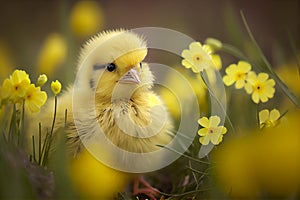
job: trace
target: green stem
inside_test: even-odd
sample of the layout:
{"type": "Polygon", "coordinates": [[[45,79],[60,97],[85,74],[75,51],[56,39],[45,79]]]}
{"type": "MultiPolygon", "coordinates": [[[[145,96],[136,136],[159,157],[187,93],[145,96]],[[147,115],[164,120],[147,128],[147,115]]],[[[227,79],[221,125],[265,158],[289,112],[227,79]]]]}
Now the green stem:
{"type": "Polygon", "coordinates": [[[33,156],[33,161],[36,162],[35,149],[35,143],[34,136],[32,136],[32,152],[33,150],[32,154],[33,152],[32,158],[33,156]]]}
{"type": "Polygon", "coordinates": [[[41,164],[42,152],[41,136],[42,135],[41,132],[42,131],[41,128],[41,123],[39,123],[39,131],[38,146],[38,164],[40,165],[41,164]]]}
{"type": "Polygon", "coordinates": [[[50,133],[48,134],[47,141],[45,139],[45,146],[46,146],[45,148],[42,164],[45,165],[47,161],[49,154],[49,152],[50,150],[53,137],[53,133],[56,119],[57,109],[57,97],[55,94],[54,98],[55,102],[54,103],[54,113],[51,129],[50,133]]]}
{"type": "Polygon", "coordinates": [[[161,145],[155,145],[159,147],[165,148],[171,151],[187,158],[196,162],[210,165],[211,163],[203,161],[200,160],[192,157],[185,154],[183,154],[171,148],[161,145]]]}
{"type": "Polygon", "coordinates": [[[54,100],[55,98],[54,110],[54,114],[52,124],[50,133],[51,135],[52,136],[55,124],[56,117],[57,107],[57,97],[55,94],[54,100]]]}

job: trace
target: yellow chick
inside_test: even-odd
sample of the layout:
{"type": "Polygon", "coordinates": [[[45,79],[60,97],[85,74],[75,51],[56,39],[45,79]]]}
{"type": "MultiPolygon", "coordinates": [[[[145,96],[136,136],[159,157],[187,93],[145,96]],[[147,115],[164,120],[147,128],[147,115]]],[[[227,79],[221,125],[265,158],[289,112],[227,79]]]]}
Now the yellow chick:
{"type": "MultiPolygon", "coordinates": [[[[88,184],[84,176],[77,177],[89,167],[87,179],[95,179],[91,183],[94,189],[99,184],[98,192],[93,192],[78,190],[84,198],[94,197],[111,199],[116,195],[116,191],[123,191],[126,184],[116,184],[116,189],[111,189],[111,184],[106,184],[107,178],[105,173],[112,174],[117,174],[110,177],[113,181],[120,182],[120,178],[127,181],[128,175],[144,184],[147,188],[137,188],[138,183],[134,184],[133,194],[144,193],[154,200],[155,191],[135,174],[122,172],[108,167],[88,154],[86,147],[83,143],[95,134],[97,125],[101,128],[107,140],[125,152],[140,153],[146,153],[155,151],[159,149],[158,145],[167,145],[171,140],[173,126],[166,108],[161,100],[152,90],[153,76],[147,64],[143,62],[147,54],[146,43],[143,38],[132,32],[123,30],[103,32],[93,37],[83,46],[78,63],[78,70],[75,85],[71,87],[58,98],[58,105],[56,121],[54,132],[65,124],[65,112],[67,108],[67,119],[66,126],[67,147],[70,154],[74,159],[70,165],[70,171],[77,175],[72,175],[75,187],[88,184]],[[158,105],[164,109],[153,109],[158,105]],[[166,116],[164,122],[162,116],[166,116]],[[106,194],[111,190],[111,194],[106,194]]],[[[53,112],[53,99],[49,99],[46,108],[35,118],[34,123],[42,122],[43,130],[50,129],[53,112]]],[[[109,149],[99,148],[116,163],[121,159],[126,161],[127,157],[117,157],[109,149]]],[[[38,130],[38,127],[31,127],[30,130],[38,130]]],[[[91,141],[95,147],[98,141],[91,141]]],[[[151,162],[160,162],[160,160],[155,160],[151,162]]],[[[135,162],[131,160],[127,162],[135,162]]]]}

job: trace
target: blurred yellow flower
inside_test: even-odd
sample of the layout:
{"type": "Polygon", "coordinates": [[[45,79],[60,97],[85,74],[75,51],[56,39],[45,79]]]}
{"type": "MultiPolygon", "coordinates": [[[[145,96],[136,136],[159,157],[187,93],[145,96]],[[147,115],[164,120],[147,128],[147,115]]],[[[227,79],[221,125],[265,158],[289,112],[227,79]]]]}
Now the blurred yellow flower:
{"type": "Polygon", "coordinates": [[[271,110],[271,113],[269,110],[265,109],[259,112],[259,119],[260,127],[261,129],[267,127],[272,127],[276,126],[279,122],[278,120],[280,117],[280,112],[276,109],[271,110]]]}
{"type": "Polygon", "coordinates": [[[61,84],[57,79],[56,81],[52,81],[51,85],[51,89],[54,94],[55,95],[59,94],[61,90],[62,85],[61,84]]]}
{"type": "Polygon", "coordinates": [[[161,87],[159,91],[160,96],[163,100],[167,106],[173,118],[179,121],[182,114],[180,108],[184,108],[184,111],[189,113],[192,112],[194,108],[191,108],[191,103],[193,100],[193,94],[187,95],[181,91],[187,91],[191,87],[196,96],[199,105],[199,109],[201,109],[201,112],[205,112],[208,108],[207,99],[207,92],[205,84],[201,78],[200,74],[194,74],[190,73],[190,71],[185,69],[180,66],[173,67],[183,76],[183,79],[178,79],[177,75],[172,73],[168,73],[166,77],[166,82],[173,86],[169,88],[161,87]]]}
{"type": "Polygon", "coordinates": [[[215,153],[212,158],[216,164],[215,173],[215,177],[218,179],[219,187],[230,197],[234,199],[261,199],[262,195],[266,199],[287,199],[293,196],[298,196],[300,191],[300,158],[299,153],[300,139],[299,130],[300,126],[299,121],[300,113],[298,109],[296,112],[290,111],[285,115],[286,120],[281,120],[281,124],[271,129],[263,129],[262,131],[252,132],[245,137],[232,140],[222,145],[215,153]]]}
{"type": "Polygon", "coordinates": [[[130,175],[126,173],[115,170],[107,166],[98,160],[85,149],[84,149],[82,153],[77,157],[71,161],[69,169],[71,179],[73,183],[75,188],[79,194],[82,199],[115,199],[117,193],[125,190],[127,184],[130,179],[130,175]]]}
{"type": "MultiPolygon", "coordinates": [[[[295,95],[299,98],[300,98],[300,83],[299,85],[300,80],[298,64],[297,65],[296,59],[293,59],[293,61],[280,66],[276,67],[276,72],[277,74],[281,79],[295,95]]],[[[298,54],[298,60],[300,60],[300,54],[298,54]]]]}
{"type": "Polygon", "coordinates": [[[44,105],[47,99],[47,95],[46,92],[40,90],[40,87],[36,87],[34,86],[36,85],[32,84],[27,88],[25,98],[25,107],[29,109],[32,113],[35,113],[40,111],[40,107],[44,105]]]}
{"type": "Polygon", "coordinates": [[[186,67],[187,68],[191,68],[194,73],[198,73],[203,71],[203,70],[208,68],[214,66],[214,65],[211,54],[211,49],[206,45],[205,47],[204,45],[202,46],[200,42],[193,42],[189,45],[189,49],[187,49],[183,50],[181,55],[184,59],[182,61],[182,65],[186,67]]]}
{"type": "Polygon", "coordinates": [[[222,47],[223,46],[221,41],[217,39],[213,38],[208,38],[205,40],[205,44],[209,45],[212,49],[214,51],[221,49],[222,47]]]}
{"type": "Polygon", "coordinates": [[[37,86],[41,87],[46,83],[48,79],[46,75],[44,74],[40,75],[39,75],[36,85],[37,86]]]}
{"type": "Polygon", "coordinates": [[[269,75],[266,73],[259,73],[257,76],[255,72],[249,72],[247,78],[247,82],[245,85],[245,89],[248,94],[252,94],[252,100],[256,103],[263,102],[267,102],[269,98],[273,98],[275,91],[275,87],[274,89],[275,83],[276,82],[272,79],[269,79],[269,75]]]}
{"type": "Polygon", "coordinates": [[[221,119],[220,121],[220,117],[216,116],[212,116],[208,119],[207,117],[203,117],[198,120],[198,123],[205,128],[201,128],[198,132],[198,135],[201,136],[199,140],[200,143],[204,145],[207,145],[211,141],[212,144],[217,145],[221,142],[223,138],[223,133],[224,135],[227,131],[226,127],[222,126],[219,126],[221,119]]]}
{"type": "Polygon", "coordinates": [[[46,39],[40,51],[37,62],[38,70],[38,72],[42,74],[43,73],[47,74],[48,76],[52,76],[55,71],[62,65],[66,58],[67,54],[67,45],[65,39],[60,35],[56,33],[51,33],[46,39]]]}
{"type": "Polygon", "coordinates": [[[250,71],[251,69],[251,65],[247,62],[243,61],[239,61],[237,65],[236,64],[232,64],[227,67],[225,71],[226,73],[227,74],[223,77],[223,81],[227,87],[235,83],[235,87],[236,89],[240,89],[244,87],[246,82],[247,75],[250,71]]]}
{"type": "Polygon", "coordinates": [[[1,94],[3,99],[7,99],[8,98],[15,103],[20,101],[25,96],[27,88],[30,86],[30,82],[29,76],[25,71],[21,70],[15,70],[9,79],[5,79],[2,85],[1,94]]]}
{"type": "Polygon", "coordinates": [[[101,29],[103,25],[103,18],[102,11],[98,2],[94,1],[78,1],[74,6],[72,9],[70,17],[70,23],[72,32],[78,37],[81,38],[89,37],[90,36],[101,30],[101,29]]]}

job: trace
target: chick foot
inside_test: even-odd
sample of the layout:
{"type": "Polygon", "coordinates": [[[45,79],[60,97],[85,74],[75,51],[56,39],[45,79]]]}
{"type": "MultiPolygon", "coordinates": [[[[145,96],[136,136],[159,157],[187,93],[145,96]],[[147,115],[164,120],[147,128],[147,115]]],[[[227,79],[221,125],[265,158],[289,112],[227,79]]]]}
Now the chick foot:
{"type": "Polygon", "coordinates": [[[155,188],[154,188],[146,181],[140,176],[134,180],[133,187],[133,195],[144,194],[148,196],[151,200],[156,200],[156,196],[159,194],[159,190],[155,188]],[[139,186],[140,184],[144,186],[144,188],[139,188],[139,186]]]}

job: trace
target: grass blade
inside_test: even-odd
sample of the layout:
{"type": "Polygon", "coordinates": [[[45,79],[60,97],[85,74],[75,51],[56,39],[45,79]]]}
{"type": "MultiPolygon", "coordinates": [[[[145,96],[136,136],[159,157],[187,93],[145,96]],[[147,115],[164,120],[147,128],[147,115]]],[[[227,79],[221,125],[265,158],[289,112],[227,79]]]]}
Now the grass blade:
{"type": "Polygon", "coordinates": [[[271,65],[264,55],[261,49],[255,39],[249,27],[245,17],[242,11],[240,13],[245,27],[248,34],[250,38],[252,43],[253,43],[266,67],[266,72],[270,73],[275,80],[276,82],[283,91],[290,99],[294,104],[296,106],[299,108],[300,108],[300,104],[299,100],[289,89],[278,76],[273,69],[271,65]]]}

